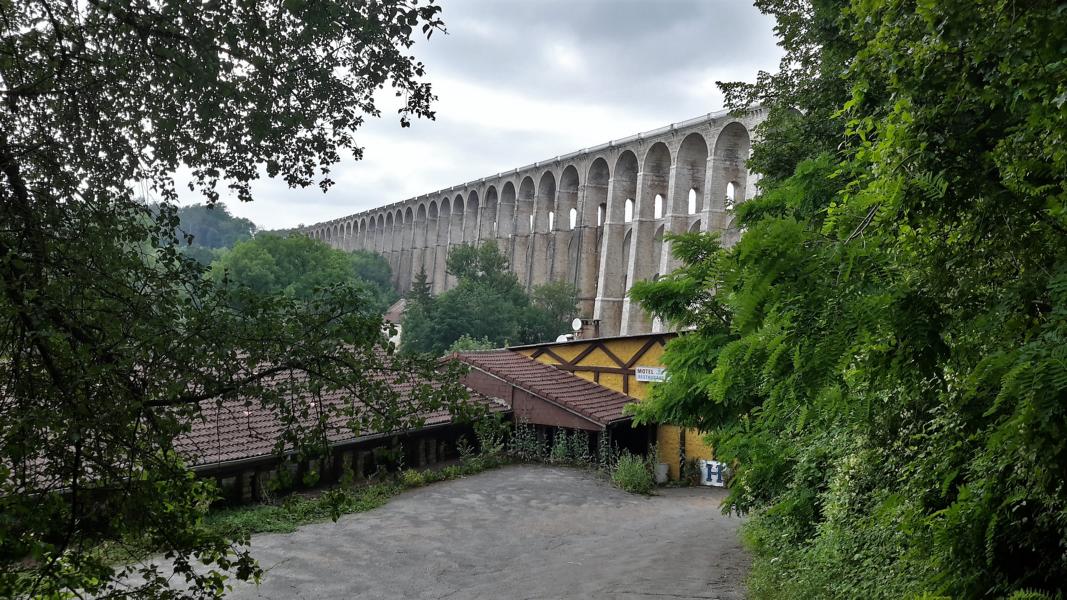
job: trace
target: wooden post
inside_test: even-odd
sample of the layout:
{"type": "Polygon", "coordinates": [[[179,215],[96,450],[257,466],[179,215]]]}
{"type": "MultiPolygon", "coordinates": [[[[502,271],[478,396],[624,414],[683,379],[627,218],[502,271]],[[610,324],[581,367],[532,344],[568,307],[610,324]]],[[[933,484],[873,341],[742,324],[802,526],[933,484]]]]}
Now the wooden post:
{"type": "Polygon", "coordinates": [[[254,471],[243,471],[238,476],[238,498],[240,503],[247,503],[251,501],[253,496],[253,485],[254,471]]]}
{"type": "Polygon", "coordinates": [[[437,450],[436,441],[432,438],[427,439],[427,458],[428,464],[436,464],[437,460],[437,450]]]}
{"type": "Polygon", "coordinates": [[[683,481],[686,474],[685,470],[686,460],[685,446],[686,444],[686,435],[684,427],[679,427],[679,481],[683,481]]]}
{"type": "Polygon", "coordinates": [[[354,478],[357,480],[363,480],[366,476],[365,472],[366,464],[367,451],[357,451],[354,469],[354,478]]]}

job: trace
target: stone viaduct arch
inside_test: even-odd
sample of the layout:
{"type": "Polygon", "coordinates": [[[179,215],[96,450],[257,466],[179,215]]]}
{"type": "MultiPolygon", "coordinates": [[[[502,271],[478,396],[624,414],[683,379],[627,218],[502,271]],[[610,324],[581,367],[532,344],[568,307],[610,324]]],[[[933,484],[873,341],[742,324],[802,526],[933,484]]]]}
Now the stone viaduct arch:
{"type": "Polygon", "coordinates": [[[766,111],[757,107],[738,117],[723,111],[632,136],[361,213],[302,228],[303,233],[343,250],[369,250],[383,255],[393,270],[397,290],[407,291],[420,270],[436,295],[456,285],[445,269],[449,247],[492,240],[505,252],[520,282],[528,289],[549,281],[567,281],[579,291],[579,316],[599,321],[601,335],[630,334],[663,329],[663,325],[629,301],[627,293],[634,282],[666,274],[676,267],[666,234],[693,231],[718,231],[725,245],[735,244],[740,235],[732,216],[732,207],[757,194],[758,176],[746,170],[754,128],[765,119],[766,111]]]}

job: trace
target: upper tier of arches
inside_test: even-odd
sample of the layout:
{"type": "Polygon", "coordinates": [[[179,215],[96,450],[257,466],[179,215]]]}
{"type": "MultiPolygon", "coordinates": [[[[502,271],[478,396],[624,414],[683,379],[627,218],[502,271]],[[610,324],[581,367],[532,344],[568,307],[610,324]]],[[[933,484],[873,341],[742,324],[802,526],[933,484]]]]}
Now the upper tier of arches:
{"type": "Polygon", "coordinates": [[[344,249],[365,249],[385,253],[403,249],[503,238],[513,235],[541,234],[640,220],[688,219],[687,230],[699,221],[702,229],[730,226],[729,209],[754,194],[755,182],[745,167],[751,148],[753,128],[766,117],[764,109],[756,109],[740,117],[719,113],[627,138],[451,188],[301,229],[308,235],[344,249]]]}

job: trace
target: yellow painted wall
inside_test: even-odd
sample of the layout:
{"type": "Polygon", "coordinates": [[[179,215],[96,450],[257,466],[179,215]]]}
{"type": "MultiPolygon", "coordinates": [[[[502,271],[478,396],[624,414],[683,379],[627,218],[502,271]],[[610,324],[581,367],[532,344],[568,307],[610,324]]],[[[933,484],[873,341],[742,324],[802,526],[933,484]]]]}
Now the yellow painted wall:
{"type": "MultiPolygon", "coordinates": [[[[579,341],[548,344],[516,349],[521,353],[547,364],[560,364],[560,361],[547,352],[538,353],[539,349],[548,349],[563,360],[571,362],[593,343],[599,342],[612,354],[624,363],[628,363],[631,358],[639,352],[649,339],[663,334],[610,338],[600,338],[591,342],[579,341]]],[[[681,428],[673,425],[658,425],[657,430],[657,442],[660,460],[668,464],[671,479],[679,478],[679,448],[681,439],[681,428]]],[[[647,399],[652,383],[639,381],[632,375],[601,373],[598,383],[610,389],[625,393],[640,400],[647,399]],[[629,379],[624,386],[624,377],[629,379]]],[[[582,371],[580,367],[600,367],[619,368],[618,363],[608,354],[599,348],[585,355],[576,365],[575,375],[591,381],[597,381],[593,371],[582,371]]],[[[704,441],[701,432],[687,428],[685,438],[685,455],[687,460],[698,458],[709,459],[713,457],[712,450],[704,441]]],[[[634,363],[633,367],[663,367],[662,360],[664,346],[657,343],[652,346],[634,363]]]]}

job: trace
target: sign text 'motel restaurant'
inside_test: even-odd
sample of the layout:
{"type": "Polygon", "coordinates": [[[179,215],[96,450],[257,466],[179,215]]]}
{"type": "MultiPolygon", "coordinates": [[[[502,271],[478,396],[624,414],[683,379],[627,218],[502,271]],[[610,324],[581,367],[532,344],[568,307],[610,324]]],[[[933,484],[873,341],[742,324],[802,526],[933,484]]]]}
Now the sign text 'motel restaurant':
{"type": "Polygon", "coordinates": [[[635,367],[635,376],[637,381],[642,382],[664,382],[667,378],[667,372],[666,368],[656,367],[635,367]]]}

